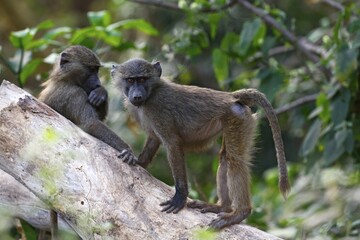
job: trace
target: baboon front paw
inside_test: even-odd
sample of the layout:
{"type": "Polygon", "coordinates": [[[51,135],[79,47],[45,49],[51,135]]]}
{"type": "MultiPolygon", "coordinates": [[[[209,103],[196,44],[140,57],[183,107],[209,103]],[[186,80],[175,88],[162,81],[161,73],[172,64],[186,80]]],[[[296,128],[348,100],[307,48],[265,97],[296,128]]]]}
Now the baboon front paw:
{"type": "Polygon", "coordinates": [[[88,100],[90,104],[96,107],[100,106],[103,103],[107,100],[107,93],[105,89],[101,88],[97,88],[90,92],[90,93],[88,97],[88,100]]]}
{"type": "Polygon", "coordinates": [[[117,156],[126,163],[130,165],[136,165],[137,163],[137,159],[131,151],[127,149],[125,149],[117,156]]]}

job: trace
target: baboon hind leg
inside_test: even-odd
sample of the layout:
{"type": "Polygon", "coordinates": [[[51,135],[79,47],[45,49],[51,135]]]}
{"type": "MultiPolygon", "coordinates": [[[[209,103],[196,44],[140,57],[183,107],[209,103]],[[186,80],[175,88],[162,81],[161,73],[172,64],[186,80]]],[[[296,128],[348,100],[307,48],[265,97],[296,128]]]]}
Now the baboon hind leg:
{"type": "Polygon", "coordinates": [[[222,147],[220,151],[219,158],[219,164],[217,172],[217,194],[219,199],[216,204],[212,204],[197,200],[188,203],[187,206],[191,208],[196,208],[201,209],[201,213],[211,212],[215,213],[226,212],[231,212],[231,203],[227,183],[227,168],[226,151],[225,140],[223,137],[222,143],[222,147]]]}
{"type": "Polygon", "coordinates": [[[224,136],[226,143],[227,178],[227,183],[228,191],[231,202],[232,211],[229,213],[220,213],[217,218],[212,221],[209,226],[215,229],[220,229],[231,225],[240,223],[250,215],[252,207],[251,205],[250,184],[250,173],[251,155],[253,147],[256,123],[255,119],[250,114],[248,117],[240,119],[241,118],[229,118],[224,127],[224,136]]]}
{"type": "Polygon", "coordinates": [[[215,219],[208,225],[212,228],[216,229],[220,229],[231,225],[240,223],[250,215],[252,208],[250,198],[250,178],[248,166],[240,166],[241,163],[235,162],[233,160],[228,163],[228,183],[229,193],[232,204],[232,212],[223,212],[218,214],[218,218],[215,219]]]}

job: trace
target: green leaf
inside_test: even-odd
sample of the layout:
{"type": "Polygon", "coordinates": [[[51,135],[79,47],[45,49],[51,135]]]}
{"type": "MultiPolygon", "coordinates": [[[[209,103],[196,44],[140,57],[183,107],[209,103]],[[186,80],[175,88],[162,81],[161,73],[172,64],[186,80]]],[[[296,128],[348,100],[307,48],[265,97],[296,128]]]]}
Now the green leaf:
{"type": "Polygon", "coordinates": [[[218,24],[222,17],[219,13],[212,13],[214,14],[210,14],[208,18],[209,19],[210,31],[210,35],[212,39],[214,39],[216,35],[218,24]]]}
{"type": "Polygon", "coordinates": [[[354,20],[349,24],[348,29],[348,31],[351,33],[359,32],[360,30],[360,19],[358,18],[354,20]]]}
{"type": "Polygon", "coordinates": [[[330,119],[330,104],[328,99],[325,93],[321,92],[318,96],[316,100],[316,104],[319,109],[321,109],[319,116],[322,121],[322,122],[326,124],[330,119]]]}
{"type": "Polygon", "coordinates": [[[219,49],[214,49],[212,54],[213,66],[213,67],[216,77],[219,82],[222,82],[228,78],[229,69],[228,64],[228,57],[224,52],[219,49]]]}
{"type": "Polygon", "coordinates": [[[282,19],[286,19],[286,13],[283,11],[279,9],[273,8],[275,9],[271,9],[270,12],[270,14],[274,16],[279,17],[282,19]]]}
{"type": "Polygon", "coordinates": [[[261,48],[263,53],[266,58],[268,55],[269,50],[275,46],[276,42],[276,38],[272,36],[267,36],[269,37],[266,37],[263,44],[261,48]]]}
{"type": "Polygon", "coordinates": [[[336,160],[343,154],[345,150],[342,144],[337,144],[337,143],[336,139],[332,138],[331,138],[326,142],[325,147],[325,149],[323,154],[323,158],[325,162],[325,165],[328,166],[332,164],[336,160]]]}
{"type": "Polygon", "coordinates": [[[340,13],[339,15],[333,31],[333,38],[335,42],[335,43],[339,43],[340,40],[339,37],[340,34],[339,33],[341,28],[342,22],[342,17],[340,13]]]}
{"type": "Polygon", "coordinates": [[[32,30],[28,28],[26,28],[26,29],[14,32],[11,33],[9,38],[12,45],[17,48],[24,49],[33,38],[34,34],[32,30]]]}
{"type": "Polygon", "coordinates": [[[343,127],[337,131],[336,130],[335,137],[335,138],[337,146],[343,145],[343,144],[347,137],[347,134],[348,132],[346,127],[343,127]]]}
{"type": "Polygon", "coordinates": [[[358,64],[357,59],[358,53],[358,49],[353,49],[349,48],[346,44],[343,44],[339,49],[336,54],[336,64],[335,71],[337,79],[345,86],[348,86],[349,82],[349,78],[351,74],[355,71],[356,71],[358,64]]]}
{"type": "Polygon", "coordinates": [[[209,40],[207,35],[202,31],[199,31],[194,34],[194,38],[192,40],[193,42],[197,42],[200,46],[202,48],[207,48],[209,45],[209,40]]]}
{"type": "Polygon", "coordinates": [[[41,60],[39,59],[34,59],[32,60],[22,68],[20,75],[20,81],[24,86],[29,76],[34,73],[38,66],[41,62],[41,60]]]}
{"type": "Polygon", "coordinates": [[[259,88],[267,97],[270,102],[274,100],[277,90],[279,90],[283,83],[285,78],[283,73],[282,73],[277,69],[271,67],[269,68],[265,68],[260,70],[257,76],[260,80],[260,84],[259,88]]]}
{"type": "Polygon", "coordinates": [[[143,32],[150,35],[158,35],[158,31],[149,23],[146,21],[142,19],[132,19],[128,20],[125,20],[114,23],[106,27],[107,31],[111,31],[118,28],[131,29],[135,29],[143,32]]]}
{"type": "Polygon", "coordinates": [[[239,42],[239,36],[233,32],[228,32],[223,38],[221,42],[221,49],[226,52],[231,52],[236,44],[239,42]]]}
{"type": "Polygon", "coordinates": [[[336,126],[345,120],[347,116],[350,105],[350,101],[351,97],[350,91],[346,88],[342,88],[337,95],[336,95],[331,104],[332,111],[331,112],[331,118],[335,126],[336,126]]]}
{"type": "Polygon", "coordinates": [[[104,41],[108,44],[114,47],[118,47],[121,44],[122,40],[122,34],[120,32],[116,31],[112,31],[110,32],[106,32],[106,33],[103,38],[104,41]]]}
{"type": "Polygon", "coordinates": [[[93,12],[89,12],[88,11],[87,16],[92,26],[101,26],[105,27],[109,25],[111,22],[111,16],[109,12],[104,10],[104,11],[93,12]]]}
{"type": "Polygon", "coordinates": [[[68,27],[58,27],[60,28],[56,28],[52,29],[45,34],[44,37],[45,39],[49,39],[52,40],[58,37],[59,36],[61,36],[72,32],[72,28],[68,27]]]}
{"type": "Polygon", "coordinates": [[[45,39],[41,39],[43,38],[32,41],[28,44],[26,49],[29,50],[39,48],[44,48],[48,45],[49,41],[50,40],[45,39]]]}
{"type": "Polygon", "coordinates": [[[258,40],[259,35],[261,31],[264,31],[263,28],[261,20],[258,18],[254,19],[256,20],[244,22],[245,23],[241,32],[239,45],[238,46],[239,50],[238,51],[240,55],[241,56],[245,56],[248,52],[251,45],[254,40],[258,40]]]}
{"type": "Polygon", "coordinates": [[[352,44],[352,48],[359,48],[360,46],[360,31],[357,33],[356,33],[355,37],[353,39],[352,44]]]}
{"type": "Polygon", "coordinates": [[[71,39],[70,38],[70,43],[73,44],[78,44],[82,42],[85,38],[89,37],[89,35],[93,33],[93,27],[90,27],[81,29],[75,31],[71,39]]]}
{"type": "Polygon", "coordinates": [[[83,44],[88,46],[92,42],[90,41],[93,37],[95,39],[102,40],[109,45],[114,46],[112,47],[117,47],[121,44],[122,40],[122,35],[119,31],[115,30],[110,31],[106,30],[106,28],[98,26],[96,27],[89,27],[77,30],[73,35],[72,39],[69,41],[73,44],[83,44]]]}
{"type": "Polygon", "coordinates": [[[316,145],[320,136],[321,130],[321,121],[319,120],[315,120],[315,121],[312,125],[307,133],[302,145],[300,149],[300,153],[302,156],[306,156],[312,152],[316,145]]]}
{"type": "Polygon", "coordinates": [[[344,146],[347,153],[351,154],[353,152],[354,148],[354,138],[352,129],[347,129],[347,133],[346,138],[344,142],[344,146]]]}
{"type": "Polygon", "coordinates": [[[39,30],[48,29],[54,27],[55,24],[54,23],[52,20],[46,20],[42,22],[36,26],[36,29],[39,30]]]}

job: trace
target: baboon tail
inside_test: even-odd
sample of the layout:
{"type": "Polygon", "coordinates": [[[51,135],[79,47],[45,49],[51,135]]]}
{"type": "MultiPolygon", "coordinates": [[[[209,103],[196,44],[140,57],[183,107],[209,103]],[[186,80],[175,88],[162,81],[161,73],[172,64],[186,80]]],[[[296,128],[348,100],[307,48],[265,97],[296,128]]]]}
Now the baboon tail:
{"type": "Polygon", "coordinates": [[[264,110],[265,114],[269,121],[273,136],[276,152],[278,164],[279,172],[279,189],[285,199],[290,191],[290,185],[288,179],[286,160],[284,149],[283,141],[281,135],[281,130],[279,126],[278,120],[273,108],[272,108],[271,104],[267,99],[265,95],[259,91],[255,89],[244,89],[234,92],[234,96],[239,102],[248,106],[260,105],[264,110]]]}

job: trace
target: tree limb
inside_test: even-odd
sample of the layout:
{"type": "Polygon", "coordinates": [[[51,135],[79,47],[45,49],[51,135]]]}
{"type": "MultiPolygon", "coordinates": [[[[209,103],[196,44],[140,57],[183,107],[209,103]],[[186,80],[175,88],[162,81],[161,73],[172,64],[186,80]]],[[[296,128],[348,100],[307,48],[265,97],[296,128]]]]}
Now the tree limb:
{"type": "Polygon", "coordinates": [[[272,27],[280,32],[285,38],[302,52],[308,59],[314,63],[318,63],[319,59],[316,55],[312,54],[312,52],[304,45],[303,41],[300,41],[293,33],[282,26],[273,18],[264,11],[261,9],[256,7],[247,1],[245,0],[237,0],[238,3],[251,12],[258,16],[266,23],[272,27]]]}
{"type": "MultiPolygon", "coordinates": [[[[168,214],[161,212],[159,204],[173,196],[174,190],[153,177],[145,170],[138,166],[130,166],[117,159],[118,152],[114,149],[87,134],[63,117],[22,90],[4,80],[0,88],[0,168],[13,177],[27,188],[38,198],[59,213],[78,235],[84,239],[194,239],[194,233],[200,229],[206,229],[208,224],[215,218],[215,214],[202,214],[197,210],[185,208],[177,214],[168,214]]],[[[217,237],[221,239],[280,239],[241,223],[220,231],[217,237]]]]}
{"type": "MultiPolygon", "coordinates": [[[[219,9],[204,9],[199,12],[214,12],[226,9],[232,7],[237,3],[241,5],[246,9],[258,16],[267,24],[273,28],[277,30],[309,60],[314,63],[318,64],[320,58],[315,54],[319,54],[323,57],[325,54],[325,50],[320,47],[313,44],[309,42],[303,38],[299,38],[294,34],[281,25],[273,18],[271,16],[261,9],[256,7],[246,0],[235,0],[230,2],[219,9]]],[[[183,11],[183,9],[179,8],[177,4],[173,3],[166,2],[161,0],[128,0],[132,2],[146,4],[169,9],[183,11]]],[[[331,72],[323,66],[319,66],[319,68],[324,75],[329,79],[331,78],[331,72]]]]}
{"type": "Polygon", "coordinates": [[[300,98],[290,103],[284,105],[274,110],[276,114],[280,114],[282,113],[298,107],[306,103],[315,101],[317,99],[318,95],[319,94],[312,94],[300,98]]]}
{"type": "MultiPolygon", "coordinates": [[[[159,0],[130,0],[128,1],[142,4],[146,4],[155,6],[169,9],[174,10],[184,10],[180,8],[179,9],[178,4],[177,4],[170,2],[159,0]]],[[[236,4],[236,0],[231,0],[229,3],[225,4],[219,8],[206,8],[199,10],[199,12],[206,13],[212,13],[227,9],[228,8],[230,8],[236,4]]]]}
{"type": "Polygon", "coordinates": [[[335,1],[331,0],[323,0],[323,2],[334,8],[335,8],[340,11],[344,11],[344,7],[339,3],[335,1]]]}
{"type": "Polygon", "coordinates": [[[153,6],[165,8],[173,10],[180,10],[180,9],[176,3],[175,5],[175,3],[162,0],[130,0],[128,1],[133,2],[141,4],[153,5],[153,6]]]}

